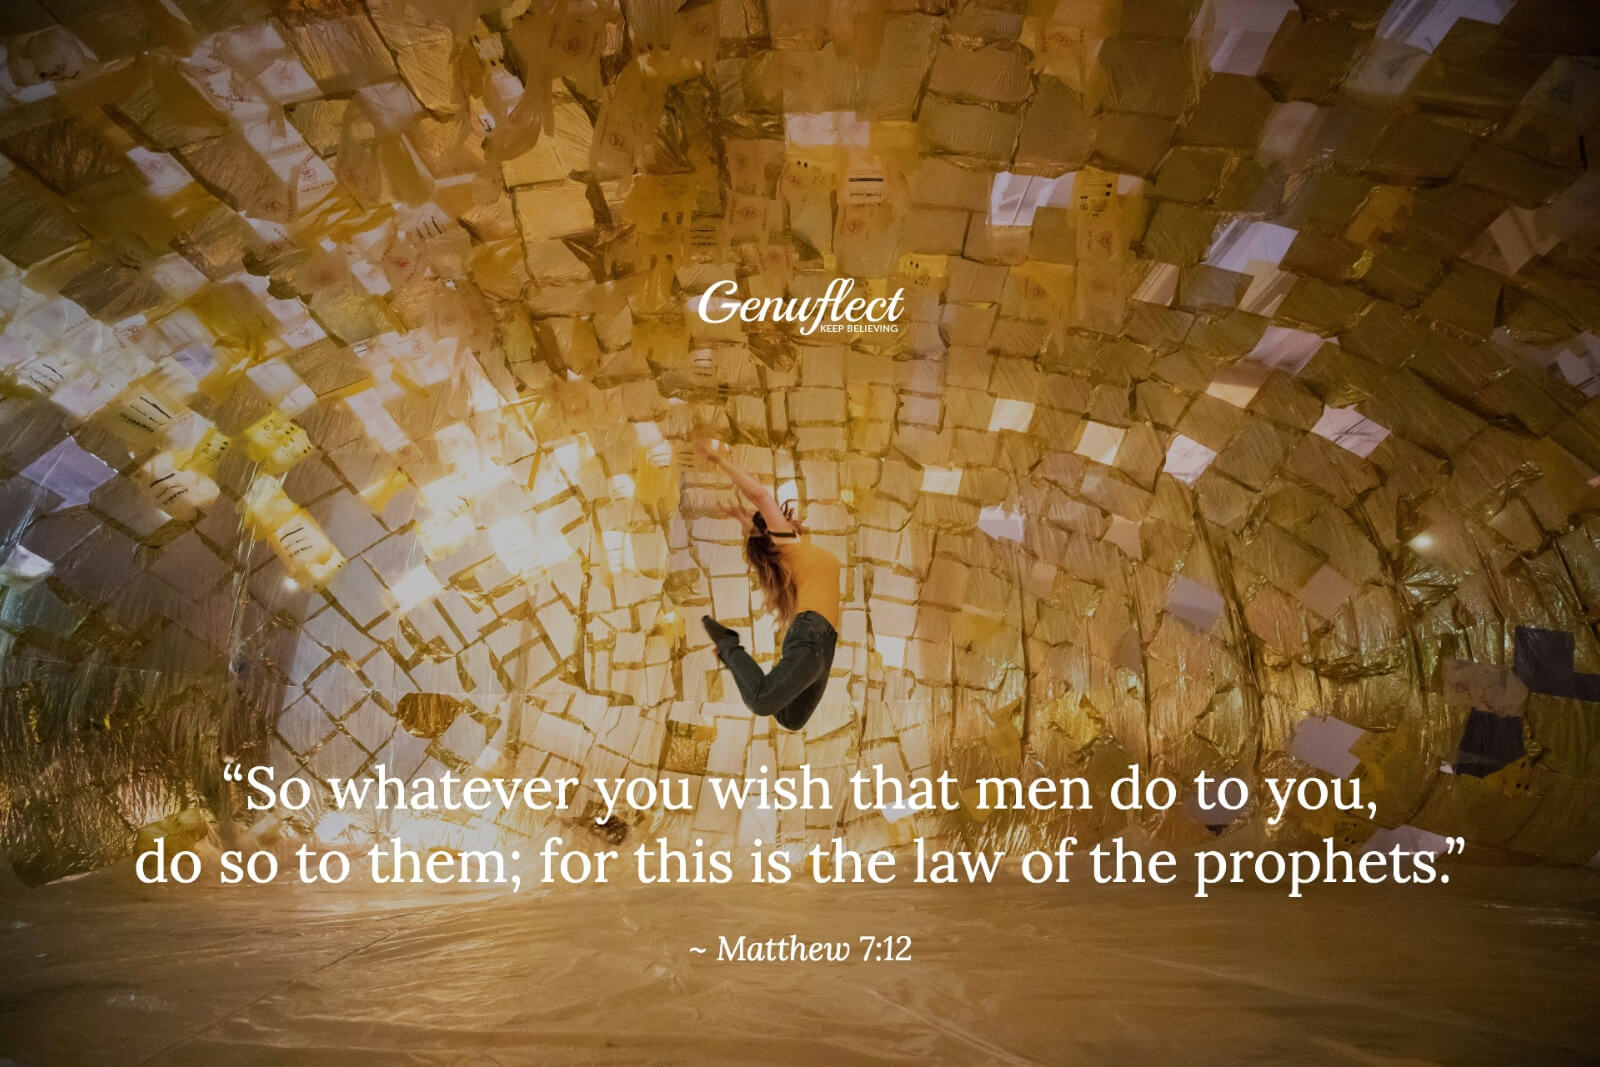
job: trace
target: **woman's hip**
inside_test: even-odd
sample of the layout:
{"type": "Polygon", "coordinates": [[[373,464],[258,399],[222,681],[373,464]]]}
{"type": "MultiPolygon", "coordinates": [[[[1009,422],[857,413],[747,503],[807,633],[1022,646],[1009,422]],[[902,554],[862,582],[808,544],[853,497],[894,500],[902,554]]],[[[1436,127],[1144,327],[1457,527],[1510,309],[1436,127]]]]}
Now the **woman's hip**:
{"type": "Polygon", "coordinates": [[[784,638],[783,645],[786,650],[792,645],[814,645],[824,647],[831,652],[837,641],[837,632],[831,622],[824,616],[817,612],[808,610],[797,613],[790,624],[784,638]]]}

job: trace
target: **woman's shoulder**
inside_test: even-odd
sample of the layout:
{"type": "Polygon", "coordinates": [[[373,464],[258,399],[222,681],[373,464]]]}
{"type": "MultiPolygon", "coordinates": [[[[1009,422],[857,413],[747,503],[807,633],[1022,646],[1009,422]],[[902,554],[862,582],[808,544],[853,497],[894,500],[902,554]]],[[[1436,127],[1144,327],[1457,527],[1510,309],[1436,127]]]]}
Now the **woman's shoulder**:
{"type": "Polygon", "coordinates": [[[788,538],[775,538],[774,540],[781,550],[787,549],[810,560],[817,561],[824,559],[836,565],[841,565],[838,557],[831,551],[817,544],[808,535],[801,533],[788,538]]]}

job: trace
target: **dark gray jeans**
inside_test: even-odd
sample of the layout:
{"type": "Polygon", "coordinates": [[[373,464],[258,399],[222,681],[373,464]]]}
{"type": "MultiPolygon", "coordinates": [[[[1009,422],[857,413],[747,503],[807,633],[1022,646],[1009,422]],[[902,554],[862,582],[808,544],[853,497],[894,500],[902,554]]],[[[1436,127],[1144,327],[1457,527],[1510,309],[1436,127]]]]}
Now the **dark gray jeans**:
{"type": "Polygon", "coordinates": [[[735,646],[722,653],[722,660],[729,669],[746,705],[757,715],[774,717],[781,726],[792,731],[799,731],[814,713],[825,691],[836,650],[837,632],[828,620],[816,612],[806,611],[795,616],[784,638],[779,662],[765,673],[742,646],[735,646]]]}

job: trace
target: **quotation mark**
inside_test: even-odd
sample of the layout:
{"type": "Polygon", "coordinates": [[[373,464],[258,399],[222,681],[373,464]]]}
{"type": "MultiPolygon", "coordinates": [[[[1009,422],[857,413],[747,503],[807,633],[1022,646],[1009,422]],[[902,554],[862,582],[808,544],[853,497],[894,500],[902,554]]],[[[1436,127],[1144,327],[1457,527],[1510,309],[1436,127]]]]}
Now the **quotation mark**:
{"type": "MultiPolygon", "coordinates": [[[[1466,845],[1465,837],[1446,837],[1444,855],[1457,855],[1464,854],[1466,845]]],[[[1440,874],[1439,878],[1440,884],[1448,884],[1450,880],[1449,874],[1440,874]]]]}
{"type": "Polygon", "coordinates": [[[245,779],[244,768],[238,763],[229,759],[224,765],[222,775],[224,781],[232,783],[242,783],[245,779]]]}

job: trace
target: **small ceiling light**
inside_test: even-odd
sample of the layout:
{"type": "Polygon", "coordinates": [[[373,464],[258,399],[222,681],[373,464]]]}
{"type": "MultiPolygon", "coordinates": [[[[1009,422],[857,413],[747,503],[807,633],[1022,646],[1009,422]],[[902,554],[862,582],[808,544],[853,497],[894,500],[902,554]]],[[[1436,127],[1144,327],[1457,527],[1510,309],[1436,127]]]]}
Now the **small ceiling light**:
{"type": "Polygon", "coordinates": [[[1426,551],[1432,549],[1435,545],[1435,539],[1432,534],[1425,531],[1410,539],[1409,546],[1416,551],[1426,551]]]}

